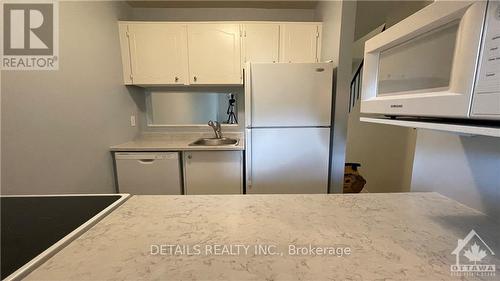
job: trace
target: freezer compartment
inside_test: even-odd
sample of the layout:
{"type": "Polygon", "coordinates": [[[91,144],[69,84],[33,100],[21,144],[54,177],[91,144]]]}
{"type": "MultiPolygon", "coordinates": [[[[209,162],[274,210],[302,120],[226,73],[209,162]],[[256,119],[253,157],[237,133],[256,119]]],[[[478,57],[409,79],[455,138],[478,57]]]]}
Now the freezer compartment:
{"type": "Polygon", "coordinates": [[[247,193],[252,194],[295,194],[328,193],[329,150],[330,128],[267,128],[265,129],[246,129],[247,148],[246,152],[247,180],[247,193]]]}
{"type": "Polygon", "coordinates": [[[250,72],[246,79],[250,81],[246,96],[246,104],[251,105],[247,115],[248,122],[247,127],[300,127],[331,126],[331,120],[333,67],[331,63],[251,63],[250,72]]]}
{"type": "Polygon", "coordinates": [[[118,187],[120,193],[129,193],[135,195],[178,195],[182,194],[181,176],[179,153],[175,152],[169,152],[165,153],[115,153],[118,187]]]}

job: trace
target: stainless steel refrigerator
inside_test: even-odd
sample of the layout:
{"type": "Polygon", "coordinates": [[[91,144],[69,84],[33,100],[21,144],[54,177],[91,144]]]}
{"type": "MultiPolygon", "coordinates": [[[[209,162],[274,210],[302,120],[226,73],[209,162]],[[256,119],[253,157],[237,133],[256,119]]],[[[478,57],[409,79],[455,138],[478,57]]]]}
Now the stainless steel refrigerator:
{"type": "Polygon", "coordinates": [[[246,156],[246,192],[250,194],[271,193],[277,194],[296,193],[327,193],[329,178],[330,140],[333,68],[332,63],[251,63],[246,66],[245,75],[245,128],[246,156]]]}

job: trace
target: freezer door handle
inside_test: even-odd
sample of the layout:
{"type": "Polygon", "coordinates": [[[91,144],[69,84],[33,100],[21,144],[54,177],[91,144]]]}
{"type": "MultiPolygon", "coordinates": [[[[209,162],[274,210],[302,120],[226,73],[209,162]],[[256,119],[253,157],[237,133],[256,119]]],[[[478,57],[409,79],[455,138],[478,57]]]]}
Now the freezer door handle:
{"type": "Polygon", "coordinates": [[[251,127],[252,125],[252,88],[251,67],[251,63],[247,61],[244,71],[245,79],[244,83],[245,83],[244,91],[245,105],[245,126],[247,127],[251,127]]]}

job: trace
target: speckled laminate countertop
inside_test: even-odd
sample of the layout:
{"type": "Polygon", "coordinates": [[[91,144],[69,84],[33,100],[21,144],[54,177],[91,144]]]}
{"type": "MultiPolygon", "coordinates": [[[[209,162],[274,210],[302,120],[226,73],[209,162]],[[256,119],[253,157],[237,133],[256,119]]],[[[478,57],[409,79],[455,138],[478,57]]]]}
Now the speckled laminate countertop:
{"type": "Polygon", "coordinates": [[[222,136],[226,137],[238,139],[238,143],[235,145],[211,146],[192,146],[190,144],[200,138],[213,137],[213,133],[172,133],[150,134],[145,134],[132,141],[116,145],[110,147],[110,150],[117,152],[121,151],[125,152],[142,151],[175,151],[198,150],[244,150],[244,134],[231,132],[232,133],[226,133],[222,136]]]}
{"type": "MultiPolygon", "coordinates": [[[[350,195],[236,195],[214,196],[134,196],[88,231],[27,276],[26,280],[372,280],[379,279],[402,280],[462,280],[470,278],[450,275],[450,266],[456,262],[453,252],[457,245],[473,228],[494,252],[500,253],[500,225],[481,213],[435,193],[367,194],[350,195]],[[344,250],[342,255],[296,255],[289,253],[290,247],[306,247],[310,244],[314,247],[333,247],[337,249],[350,249],[350,255],[344,250]],[[233,250],[215,254],[213,245],[247,245],[251,249],[248,254],[233,250]],[[253,250],[257,244],[273,250],[271,255],[253,250]],[[174,251],[170,245],[183,245],[184,250],[174,251]],[[196,245],[201,245],[201,254],[193,252],[196,245]],[[208,254],[205,250],[208,244],[213,249],[208,254]]],[[[498,280],[500,261],[496,256],[487,255],[482,261],[496,264],[496,277],[485,276],[478,278],[484,280],[498,280]]],[[[466,263],[467,259],[461,255],[461,262],[466,263]]]]}

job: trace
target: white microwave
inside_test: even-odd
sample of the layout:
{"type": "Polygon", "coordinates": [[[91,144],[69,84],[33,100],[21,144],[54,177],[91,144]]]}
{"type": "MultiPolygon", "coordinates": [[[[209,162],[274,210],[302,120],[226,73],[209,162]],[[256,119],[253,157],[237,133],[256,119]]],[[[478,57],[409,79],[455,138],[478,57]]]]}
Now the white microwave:
{"type": "Polygon", "coordinates": [[[365,47],[361,99],[361,113],[380,114],[390,116],[414,116],[446,118],[500,120],[500,1],[439,1],[431,4],[366,42],[365,47]]]}

